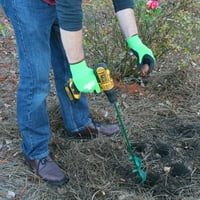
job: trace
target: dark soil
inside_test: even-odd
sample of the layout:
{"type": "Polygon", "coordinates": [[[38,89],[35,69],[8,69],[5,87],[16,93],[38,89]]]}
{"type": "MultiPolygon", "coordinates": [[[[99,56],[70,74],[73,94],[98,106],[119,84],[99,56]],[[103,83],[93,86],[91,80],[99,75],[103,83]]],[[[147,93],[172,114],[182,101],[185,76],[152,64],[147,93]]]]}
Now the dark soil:
{"type": "MultiPolygon", "coordinates": [[[[17,126],[15,110],[15,99],[19,75],[14,33],[9,23],[0,11],[0,21],[8,26],[5,38],[0,34],[0,64],[1,68],[0,81],[1,96],[0,101],[0,199],[31,200],[116,200],[200,200],[200,92],[200,59],[193,60],[190,57],[187,61],[187,67],[180,69],[174,67],[182,56],[181,52],[171,52],[156,64],[163,70],[156,71],[150,76],[143,87],[132,83],[124,85],[117,83],[118,105],[134,152],[142,161],[142,168],[147,174],[147,179],[144,184],[140,184],[140,179],[137,173],[131,173],[135,166],[128,159],[130,155],[126,146],[123,135],[113,138],[100,137],[89,141],[70,141],[64,138],[64,130],[52,77],[52,88],[48,100],[49,112],[52,128],[52,138],[50,144],[50,149],[54,158],[68,174],[70,178],[69,183],[60,187],[52,187],[43,181],[24,164],[24,159],[20,147],[21,137],[17,126]]],[[[117,121],[113,106],[109,103],[105,95],[103,93],[87,95],[91,111],[91,115],[96,121],[113,123],[117,121]]],[[[199,55],[200,49],[195,46],[193,54],[199,55]]],[[[194,35],[194,42],[199,43],[199,35],[194,35]]]]}

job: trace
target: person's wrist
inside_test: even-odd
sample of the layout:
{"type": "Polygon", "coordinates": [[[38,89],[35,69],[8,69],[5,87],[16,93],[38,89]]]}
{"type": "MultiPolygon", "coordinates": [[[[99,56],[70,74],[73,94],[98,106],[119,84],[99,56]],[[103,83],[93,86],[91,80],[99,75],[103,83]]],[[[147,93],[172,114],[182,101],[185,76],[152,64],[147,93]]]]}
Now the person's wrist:
{"type": "Polygon", "coordinates": [[[127,43],[129,48],[133,49],[138,47],[139,46],[144,44],[142,42],[138,35],[134,35],[132,36],[126,40],[127,43]]]}

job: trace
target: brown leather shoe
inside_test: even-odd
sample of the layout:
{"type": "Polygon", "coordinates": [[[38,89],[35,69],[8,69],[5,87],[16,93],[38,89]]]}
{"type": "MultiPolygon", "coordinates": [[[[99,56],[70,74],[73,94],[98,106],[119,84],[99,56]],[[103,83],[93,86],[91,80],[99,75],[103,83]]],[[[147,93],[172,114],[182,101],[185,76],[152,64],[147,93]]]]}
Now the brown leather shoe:
{"type": "Polygon", "coordinates": [[[48,156],[39,160],[31,160],[26,157],[25,156],[27,164],[44,180],[48,182],[49,184],[56,185],[61,185],[69,181],[69,180],[64,171],[52,160],[50,156],[48,156]]]}
{"type": "Polygon", "coordinates": [[[115,136],[120,134],[120,129],[118,125],[116,124],[105,124],[95,123],[93,122],[87,127],[85,129],[78,132],[72,132],[66,131],[66,138],[73,139],[92,139],[98,137],[99,134],[101,134],[108,137],[115,136]]]}

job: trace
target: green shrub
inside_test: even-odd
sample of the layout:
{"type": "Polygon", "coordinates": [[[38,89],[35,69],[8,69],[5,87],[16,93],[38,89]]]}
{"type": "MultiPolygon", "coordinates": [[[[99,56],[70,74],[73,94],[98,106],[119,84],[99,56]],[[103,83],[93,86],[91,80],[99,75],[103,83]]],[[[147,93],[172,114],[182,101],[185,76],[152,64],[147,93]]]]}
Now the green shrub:
{"type": "MultiPolygon", "coordinates": [[[[147,0],[139,0],[135,2],[135,6],[134,11],[135,13],[140,36],[142,40],[148,47],[152,49],[157,60],[159,60],[170,51],[176,51],[190,53],[191,51],[190,43],[192,38],[192,28],[196,23],[193,19],[190,10],[195,2],[192,3],[187,0],[182,0],[175,3],[172,1],[163,1],[158,9],[154,10],[149,10],[146,4],[147,0]]],[[[118,24],[111,1],[105,0],[97,0],[92,3],[84,5],[85,14],[84,17],[84,45],[86,49],[86,57],[88,57],[89,65],[93,66],[99,62],[105,62],[113,72],[120,73],[122,77],[129,76],[136,71],[136,59],[127,47],[124,36],[118,24]]]]}

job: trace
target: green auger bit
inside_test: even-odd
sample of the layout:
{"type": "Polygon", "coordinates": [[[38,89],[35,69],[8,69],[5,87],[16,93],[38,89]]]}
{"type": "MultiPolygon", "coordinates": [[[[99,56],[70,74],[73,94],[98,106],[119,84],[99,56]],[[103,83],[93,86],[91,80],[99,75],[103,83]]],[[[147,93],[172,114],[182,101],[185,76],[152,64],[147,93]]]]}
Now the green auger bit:
{"type": "Polygon", "coordinates": [[[125,138],[128,149],[131,156],[130,156],[128,160],[133,161],[133,162],[135,166],[137,168],[132,171],[134,173],[138,173],[142,181],[141,180],[142,185],[146,180],[146,173],[141,169],[142,165],[142,163],[141,159],[136,156],[135,155],[133,151],[129,140],[126,131],[123,121],[122,121],[120,113],[118,107],[116,103],[112,104],[114,105],[115,110],[117,114],[117,117],[121,127],[122,132],[125,138]]]}
{"type": "Polygon", "coordinates": [[[136,156],[133,157],[132,155],[131,158],[130,156],[128,160],[131,161],[133,161],[135,166],[136,166],[136,169],[132,170],[133,173],[138,173],[142,181],[141,180],[142,185],[146,180],[147,176],[145,172],[141,169],[142,165],[142,163],[141,159],[136,156]]]}

